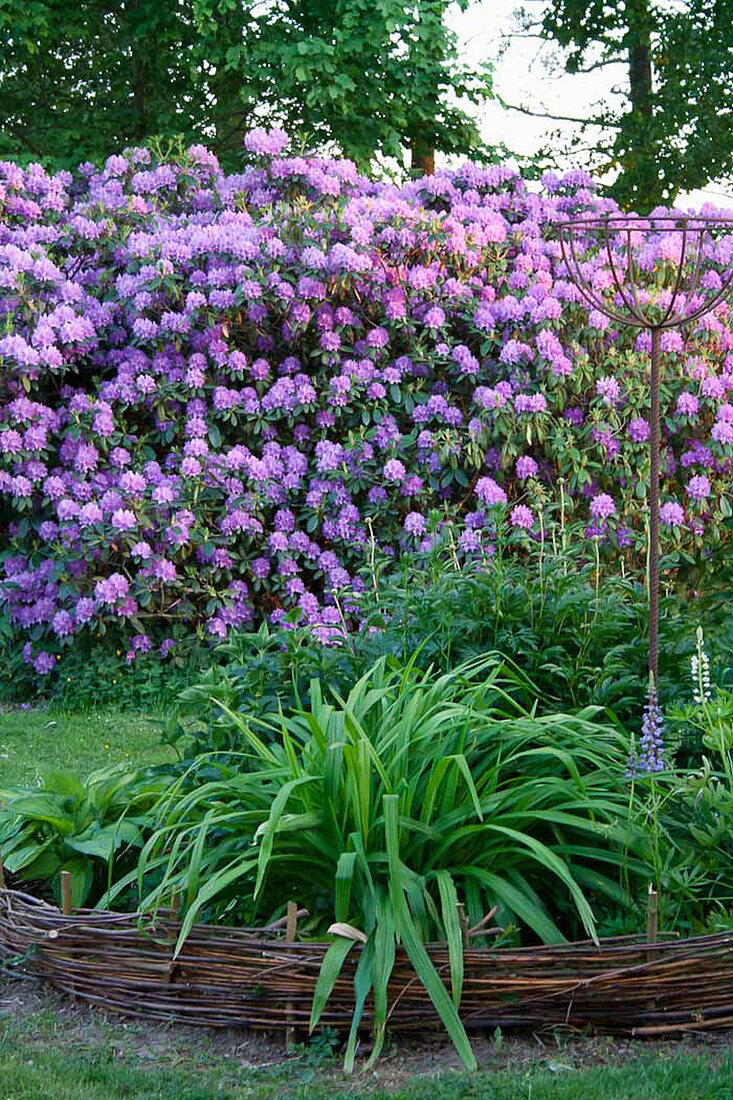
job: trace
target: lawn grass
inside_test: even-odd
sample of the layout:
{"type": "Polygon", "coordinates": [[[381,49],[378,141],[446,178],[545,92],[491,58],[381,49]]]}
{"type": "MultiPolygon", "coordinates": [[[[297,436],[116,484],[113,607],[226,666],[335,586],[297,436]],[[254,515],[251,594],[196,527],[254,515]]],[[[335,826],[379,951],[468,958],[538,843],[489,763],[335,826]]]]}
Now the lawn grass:
{"type": "Polygon", "coordinates": [[[528,1068],[483,1069],[472,1075],[454,1073],[422,1074],[410,1080],[384,1085],[380,1073],[344,1078],[333,1065],[313,1066],[307,1057],[290,1059],[278,1065],[253,1066],[195,1051],[171,1051],[168,1055],[145,1059],[110,1036],[104,1041],[68,1043],[62,1048],[23,1034],[14,1023],[0,1025],[0,1100],[158,1100],[242,1100],[255,1097],[264,1100],[409,1100],[731,1100],[733,1096],[733,1055],[673,1053],[664,1050],[639,1054],[620,1064],[609,1064],[583,1069],[561,1059],[547,1059],[528,1068]]]}
{"type": "Polygon", "coordinates": [[[38,706],[26,710],[16,707],[0,708],[0,786],[33,785],[39,772],[45,767],[61,768],[83,775],[110,764],[123,763],[141,766],[173,759],[173,750],[159,743],[159,734],[154,723],[142,715],[113,709],[105,709],[82,714],[70,714],[38,706]]]}

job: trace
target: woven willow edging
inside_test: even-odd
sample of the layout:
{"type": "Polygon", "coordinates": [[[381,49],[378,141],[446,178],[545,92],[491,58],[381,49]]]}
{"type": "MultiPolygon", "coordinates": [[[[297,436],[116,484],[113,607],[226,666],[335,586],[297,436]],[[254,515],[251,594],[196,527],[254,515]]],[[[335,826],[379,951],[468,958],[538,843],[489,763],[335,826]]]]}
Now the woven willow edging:
{"type": "MultiPolygon", "coordinates": [[[[314,987],[328,943],[286,942],[265,931],[195,925],[176,960],[171,957],[178,927],[171,911],[160,911],[154,920],[134,915],[82,909],[69,916],[49,904],[16,891],[0,890],[0,943],[4,953],[25,957],[26,967],[58,988],[98,1006],[132,1016],[214,1026],[280,1029],[308,1024],[314,987]]],[[[651,943],[630,937],[546,947],[466,949],[461,1018],[470,1029],[569,1025],[635,1035],[648,1035],[733,1026],[733,933],[651,943]]],[[[403,1031],[440,1027],[437,1015],[403,951],[398,949],[389,988],[390,1028],[403,1031]]],[[[353,1011],[353,976],[361,945],[354,944],[320,1022],[339,1029],[348,1025],[353,1011]]],[[[431,944],[427,950],[449,987],[448,951],[445,944],[431,944]]],[[[372,1020],[367,1005],[364,1026],[372,1020]]]]}

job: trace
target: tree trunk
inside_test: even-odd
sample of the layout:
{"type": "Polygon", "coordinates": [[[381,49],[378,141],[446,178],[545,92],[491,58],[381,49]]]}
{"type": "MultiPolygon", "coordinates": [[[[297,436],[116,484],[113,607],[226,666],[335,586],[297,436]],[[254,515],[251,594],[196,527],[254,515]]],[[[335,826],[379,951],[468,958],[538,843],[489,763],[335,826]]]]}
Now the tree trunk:
{"type": "Polygon", "coordinates": [[[145,55],[145,45],[141,40],[137,23],[139,12],[139,0],[129,0],[126,6],[129,20],[128,26],[131,48],[132,113],[132,132],[131,136],[134,141],[141,142],[148,136],[147,71],[145,55]]]}
{"type": "Polygon", "coordinates": [[[613,189],[621,205],[645,214],[650,209],[670,200],[659,174],[659,149],[655,131],[652,39],[653,17],[648,0],[628,0],[626,8],[628,28],[625,38],[628,60],[630,109],[622,120],[619,138],[619,149],[622,172],[613,189]]]}
{"type": "Polygon", "coordinates": [[[435,174],[435,150],[431,142],[418,134],[412,134],[410,145],[411,159],[411,173],[417,177],[435,174]]]}
{"type": "Polygon", "coordinates": [[[628,54],[631,108],[632,112],[647,119],[652,119],[653,110],[652,54],[651,45],[651,19],[647,0],[637,0],[636,4],[629,4],[630,26],[628,40],[628,54]]]}

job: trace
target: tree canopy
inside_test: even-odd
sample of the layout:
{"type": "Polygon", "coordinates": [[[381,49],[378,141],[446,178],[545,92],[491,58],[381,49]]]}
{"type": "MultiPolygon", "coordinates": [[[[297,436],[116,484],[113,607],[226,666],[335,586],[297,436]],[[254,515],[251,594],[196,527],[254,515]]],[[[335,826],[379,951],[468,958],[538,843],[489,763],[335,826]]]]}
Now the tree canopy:
{"type": "Polygon", "coordinates": [[[129,143],[180,135],[187,141],[207,140],[227,167],[236,166],[243,133],[253,125],[278,123],[315,145],[332,145],[364,168],[377,154],[402,159],[410,149],[413,167],[430,171],[434,151],[467,152],[481,149],[480,133],[470,110],[492,94],[489,68],[471,69],[460,64],[456,40],[445,20],[448,0],[96,0],[74,7],[61,0],[0,0],[0,156],[67,167],[84,159],[97,160],[129,143]]]}
{"type": "Polygon", "coordinates": [[[524,26],[565,49],[564,66],[569,75],[622,63],[627,74],[621,109],[603,106],[581,126],[601,126],[602,137],[593,150],[591,165],[596,170],[615,170],[618,174],[610,190],[623,206],[647,210],[659,204],[672,202],[680,191],[693,190],[733,172],[733,0],[679,0],[675,3],[646,0],[554,0],[537,15],[524,13],[524,26]]]}

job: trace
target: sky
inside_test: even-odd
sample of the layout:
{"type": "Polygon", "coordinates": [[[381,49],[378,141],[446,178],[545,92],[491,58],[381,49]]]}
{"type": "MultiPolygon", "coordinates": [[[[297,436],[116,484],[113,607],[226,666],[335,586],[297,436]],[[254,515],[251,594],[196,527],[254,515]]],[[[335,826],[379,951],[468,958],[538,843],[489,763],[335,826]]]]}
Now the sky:
{"type": "MultiPolygon", "coordinates": [[[[496,60],[494,79],[495,91],[505,102],[577,117],[592,115],[594,103],[601,99],[613,101],[613,84],[623,85],[627,77],[622,65],[573,77],[559,71],[555,76],[548,72],[544,63],[557,55],[551,46],[532,40],[515,38],[510,41],[502,57],[496,61],[504,37],[517,27],[512,15],[520,5],[520,0],[479,0],[471,4],[467,12],[453,11],[449,21],[458,35],[462,57],[474,65],[485,59],[496,60]]],[[[515,111],[506,111],[498,104],[489,103],[483,108],[481,120],[483,137],[490,143],[503,142],[520,155],[530,155],[539,151],[552,131],[559,130],[569,138],[578,132],[573,123],[561,123],[527,116],[515,111]]],[[[698,208],[705,202],[733,207],[733,184],[711,184],[708,188],[679,197],[677,205],[698,208]]],[[[531,6],[539,11],[542,5],[536,1],[531,6]]],[[[568,159],[567,168],[577,166],[568,159]]]]}

